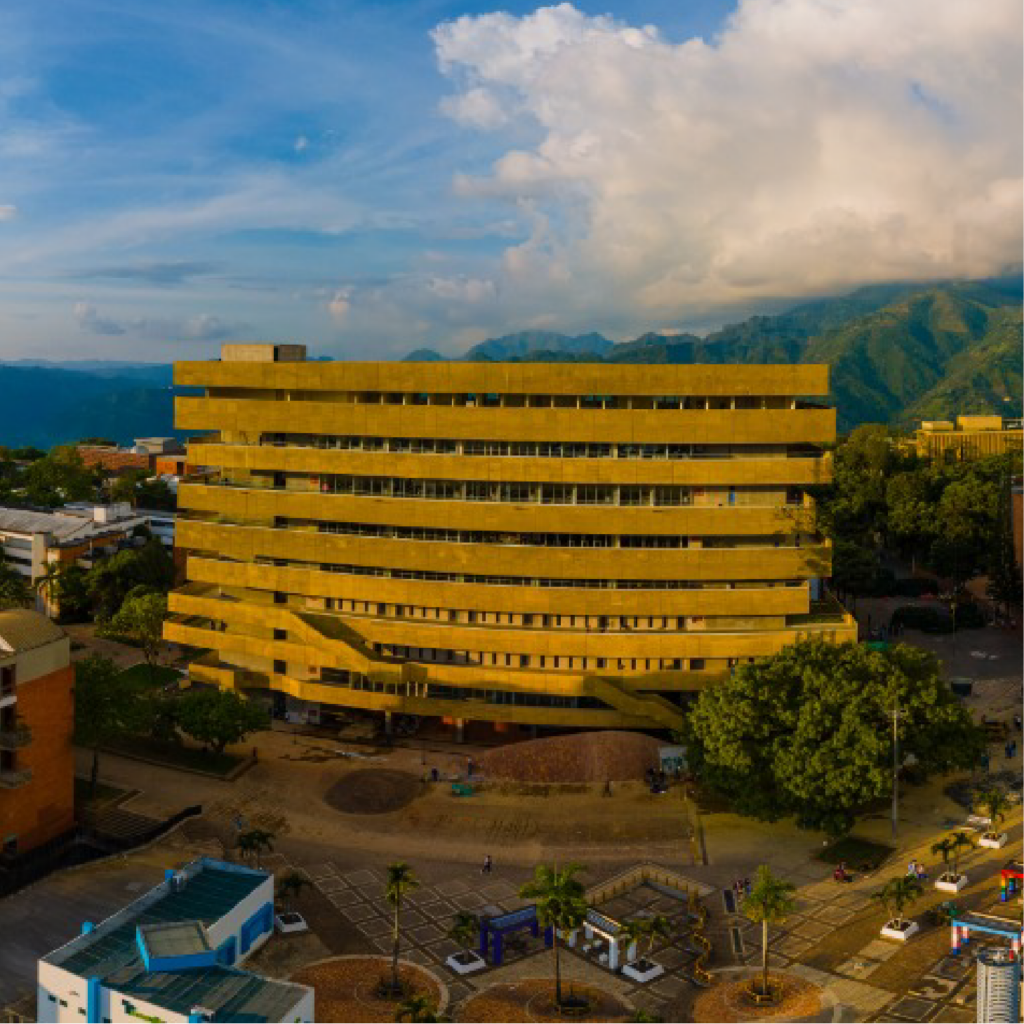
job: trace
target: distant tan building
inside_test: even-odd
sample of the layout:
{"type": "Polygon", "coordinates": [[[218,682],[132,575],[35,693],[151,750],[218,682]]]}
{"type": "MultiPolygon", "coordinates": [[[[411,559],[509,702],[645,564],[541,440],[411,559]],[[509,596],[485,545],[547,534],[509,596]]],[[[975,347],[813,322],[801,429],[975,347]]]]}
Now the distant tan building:
{"type": "Polygon", "coordinates": [[[74,829],[74,763],[72,741],[74,712],[73,673],[70,663],[70,640],[65,632],[41,614],[21,608],[0,612],[0,860],[9,860],[74,829]]]}
{"type": "Polygon", "coordinates": [[[1024,446],[1024,431],[1020,420],[1005,420],[998,415],[971,416],[958,416],[955,424],[949,421],[923,421],[920,428],[915,433],[915,447],[919,457],[943,461],[963,461],[1015,451],[1021,451],[1024,446]]]}

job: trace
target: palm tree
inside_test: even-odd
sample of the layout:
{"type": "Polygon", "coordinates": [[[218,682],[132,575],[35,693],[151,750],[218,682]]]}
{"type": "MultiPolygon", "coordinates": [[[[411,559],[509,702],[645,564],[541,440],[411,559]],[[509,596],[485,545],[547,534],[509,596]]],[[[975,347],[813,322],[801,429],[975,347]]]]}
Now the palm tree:
{"type": "Polygon", "coordinates": [[[941,878],[948,878],[950,874],[949,867],[949,862],[954,848],[954,844],[952,838],[948,836],[933,844],[931,848],[931,853],[941,855],[944,869],[941,878]]]}
{"type": "Polygon", "coordinates": [[[639,959],[639,947],[648,935],[648,925],[650,919],[640,918],[631,918],[621,924],[616,937],[621,945],[624,945],[628,955],[630,949],[634,949],[637,954],[633,959],[639,959]]]}
{"type": "Polygon", "coordinates": [[[974,849],[974,842],[970,835],[963,830],[952,833],[953,859],[953,867],[954,875],[959,876],[960,874],[959,867],[961,851],[965,849],[974,849]]]}
{"type": "Polygon", "coordinates": [[[58,600],[60,585],[66,567],[58,561],[48,561],[42,574],[32,584],[33,590],[45,600],[47,607],[54,607],[58,600]]]}
{"type": "Polygon", "coordinates": [[[647,957],[650,958],[653,953],[653,948],[656,940],[660,938],[665,940],[671,933],[671,924],[667,917],[663,915],[656,915],[647,920],[646,925],[646,936],[648,940],[647,957]]]}
{"type": "Polygon", "coordinates": [[[278,894],[285,903],[289,902],[292,897],[297,897],[301,894],[302,890],[312,885],[307,878],[293,870],[280,881],[278,889],[278,894]]]}
{"type": "Polygon", "coordinates": [[[273,849],[273,842],[275,838],[275,833],[261,829],[253,829],[239,835],[237,841],[238,849],[246,855],[254,855],[256,860],[256,867],[261,868],[261,855],[264,850],[270,853],[273,849]]]}
{"type": "Polygon", "coordinates": [[[990,820],[990,828],[985,834],[985,838],[994,838],[998,837],[997,825],[1006,819],[1006,813],[1010,807],[1010,803],[1006,795],[1000,789],[992,788],[979,794],[975,801],[976,806],[985,809],[990,820]]]}
{"type": "Polygon", "coordinates": [[[448,933],[448,937],[459,945],[463,954],[468,954],[470,946],[474,943],[479,931],[479,922],[477,917],[469,912],[463,911],[456,914],[448,933]]]}
{"type": "Polygon", "coordinates": [[[762,925],[762,995],[770,996],[768,973],[769,925],[780,923],[793,912],[795,886],[774,876],[767,865],[759,865],[752,889],[743,902],[742,909],[745,916],[752,921],[762,925]]]}
{"type": "Polygon", "coordinates": [[[395,1022],[402,1022],[407,1020],[413,1024],[432,1024],[449,1019],[438,1014],[436,1005],[426,996],[419,994],[414,994],[405,999],[396,1010],[395,1022]]]}
{"type": "Polygon", "coordinates": [[[891,922],[897,930],[901,930],[904,922],[902,915],[904,909],[908,907],[922,895],[922,887],[918,877],[910,874],[889,880],[879,892],[872,894],[872,898],[880,902],[885,909],[891,922]]]}
{"type": "Polygon", "coordinates": [[[393,945],[390,988],[391,995],[400,995],[402,991],[399,980],[400,924],[400,912],[402,903],[405,896],[419,886],[419,880],[409,866],[403,862],[394,862],[388,866],[385,887],[385,898],[394,908],[393,927],[393,945]]]}
{"type": "Polygon", "coordinates": [[[536,900],[537,920],[542,927],[553,929],[553,949],[555,968],[555,1006],[561,1009],[563,1003],[561,985],[560,954],[560,933],[572,931],[580,926],[586,916],[587,908],[584,896],[584,886],[575,876],[585,869],[575,862],[562,867],[542,865],[536,866],[533,880],[523,885],[519,892],[520,898],[536,900]]]}

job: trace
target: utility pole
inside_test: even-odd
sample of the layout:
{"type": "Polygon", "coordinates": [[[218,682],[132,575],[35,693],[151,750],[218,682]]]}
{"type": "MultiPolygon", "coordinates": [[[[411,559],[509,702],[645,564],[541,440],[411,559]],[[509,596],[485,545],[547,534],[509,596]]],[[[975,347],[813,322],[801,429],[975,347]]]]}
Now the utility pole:
{"type": "Polygon", "coordinates": [[[893,774],[892,797],[892,841],[896,841],[898,837],[898,829],[899,769],[900,765],[899,758],[898,725],[899,721],[905,715],[899,709],[898,698],[896,698],[893,708],[890,712],[893,728],[892,740],[893,744],[893,774]]]}

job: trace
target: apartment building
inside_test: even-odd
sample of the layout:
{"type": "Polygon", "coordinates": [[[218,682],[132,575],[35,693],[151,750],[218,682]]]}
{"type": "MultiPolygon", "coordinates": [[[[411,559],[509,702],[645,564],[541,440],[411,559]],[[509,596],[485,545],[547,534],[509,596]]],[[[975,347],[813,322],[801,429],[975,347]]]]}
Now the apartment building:
{"type": "Polygon", "coordinates": [[[962,415],[957,417],[955,424],[950,421],[924,421],[914,435],[914,445],[919,457],[941,461],[963,461],[1015,451],[1020,452],[1024,446],[1024,431],[1021,420],[1007,420],[995,415],[962,415]]]}
{"type": "Polygon", "coordinates": [[[70,641],[65,632],[40,613],[22,609],[0,611],[0,860],[12,860],[74,829],[73,671],[70,665],[70,641]]]}
{"type": "Polygon", "coordinates": [[[177,428],[213,432],[204,443],[190,445],[189,461],[217,469],[205,481],[180,488],[177,545],[187,551],[187,585],[173,594],[166,638],[210,651],[191,665],[194,678],[273,695],[278,706],[322,716],[341,709],[485,723],[498,730],[542,726],[676,728],[686,696],[738,666],[813,633],[837,642],[856,638],[851,617],[813,603],[830,568],[830,547],[817,530],[807,486],[830,480],[835,411],[807,398],[828,395],[827,366],[612,366],[600,364],[307,363],[303,346],[226,345],[220,361],[177,363],[175,383],[205,389],[205,396],[177,398],[177,428]]]}

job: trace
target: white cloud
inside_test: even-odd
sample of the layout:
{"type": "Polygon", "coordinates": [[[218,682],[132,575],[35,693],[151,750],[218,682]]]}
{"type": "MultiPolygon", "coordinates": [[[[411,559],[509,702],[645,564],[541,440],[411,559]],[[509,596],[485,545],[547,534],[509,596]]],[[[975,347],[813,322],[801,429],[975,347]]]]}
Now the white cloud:
{"type": "Polygon", "coordinates": [[[0,222],[14,219],[17,215],[18,211],[16,206],[11,204],[0,205],[0,222]]]}
{"type": "Polygon", "coordinates": [[[484,279],[465,277],[446,278],[436,277],[430,279],[427,286],[430,292],[442,299],[455,302],[478,303],[494,298],[496,291],[493,281],[484,279]]]}
{"type": "Polygon", "coordinates": [[[300,134],[295,140],[293,144],[293,148],[296,153],[301,153],[307,150],[310,145],[310,140],[306,135],[300,134]]]}
{"type": "Polygon", "coordinates": [[[345,290],[337,291],[332,295],[327,305],[328,312],[332,320],[337,324],[341,324],[346,320],[351,309],[350,295],[349,290],[345,290]]]}
{"type": "Polygon", "coordinates": [[[669,42],[651,27],[634,27],[608,16],[590,17],[566,3],[521,17],[500,13],[465,16],[433,31],[439,65],[456,88],[444,109],[463,124],[492,129],[507,125],[506,148],[485,177],[457,176],[456,191],[468,201],[501,199],[516,204],[530,237],[505,253],[502,291],[539,313],[561,295],[598,323],[603,311],[626,311],[639,323],[769,298],[820,293],[870,281],[993,274],[1021,259],[1021,14],[1018,0],[966,4],[959,0],[743,0],[714,41],[669,42]],[[532,128],[537,143],[525,147],[523,127],[532,128]]]}
{"type": "Polygon", "coordinates": [[[128,336],[142,340],[166,342],[185,341],[217,341],[247,333],[248,324],[228,322],[217,316],[205,313],[185,318],[149,317],[118,318],[101,314],[91,303],[79,302],[73,306],[73,315],[80,329],[85,332],[106,337],[128,336]]]}

